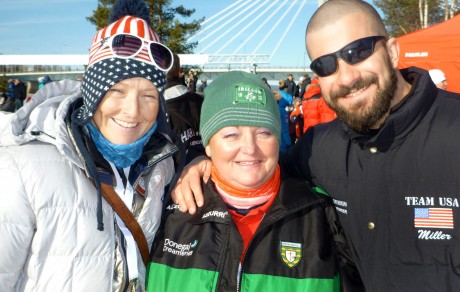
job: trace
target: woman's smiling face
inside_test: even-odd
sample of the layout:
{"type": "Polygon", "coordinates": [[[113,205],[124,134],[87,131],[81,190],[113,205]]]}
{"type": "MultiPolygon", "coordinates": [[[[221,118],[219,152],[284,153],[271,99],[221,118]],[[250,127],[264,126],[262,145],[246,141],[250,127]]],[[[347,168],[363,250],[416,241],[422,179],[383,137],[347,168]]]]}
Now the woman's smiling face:
{"type": "Polygon", "coordinates": [[[138,77],[123,80],[114,85],[109,89],[99,105],[93,117],[94,123],[107,140],[114,144],[130,144],[140,139],[149,131],[156,121],[159,109],[159,91],[152,82],[144,78],[138,77]]]}
{"type": "Polygon", "coordinates": [[[210,158],[224,180],[241,189],[254,189],[263,185],[266,181],[272,177],[278,163],[279,149],[279,143],[277,138],[269,129],[261,127],[245,126],[239,126],[235,127],[225,127],[216,132],[211,138],[206,148],[206,153],[210,158]]]}

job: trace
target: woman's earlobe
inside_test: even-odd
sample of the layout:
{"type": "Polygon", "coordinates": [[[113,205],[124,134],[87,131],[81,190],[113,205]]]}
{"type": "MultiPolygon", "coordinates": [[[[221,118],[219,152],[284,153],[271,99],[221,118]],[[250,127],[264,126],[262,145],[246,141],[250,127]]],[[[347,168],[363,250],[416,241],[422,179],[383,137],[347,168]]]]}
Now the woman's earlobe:
{"type": "Polygon", "coordinates": [[[208,157],[211,157],[211,153],[212,153],[211,149],[209,145],[208,144],[205,148],[205,152],[208,157]]]}

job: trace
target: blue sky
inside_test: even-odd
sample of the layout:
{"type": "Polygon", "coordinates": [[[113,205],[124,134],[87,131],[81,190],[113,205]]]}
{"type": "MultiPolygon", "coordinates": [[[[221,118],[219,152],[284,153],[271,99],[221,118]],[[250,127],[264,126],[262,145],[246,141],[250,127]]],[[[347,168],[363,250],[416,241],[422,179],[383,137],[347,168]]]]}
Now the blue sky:
{"type": "MultiPolygon", "coordinates": [[[[274,1],[253,0],[240,6],[243,0],[179,0],[172,0],[172,6],[183,5],[187,8],[195,8],[193,19],[205,17],[208,21],[204,27],[211,27],[199,35],[203,40],[195,52],[228,54],[233,53],[248,54],[252,53],[263,54],[271,54],[270,61],[270,66],[304,67],[310,63],[305,53],[304,35],[307,22],[317,7],[317,1],[307,0],[296,18],[296,11],[301,8],[302,0],[288,0],[274,1]],[[224,14],[217,14],[230,6],[224,14]],[[255,5],[245,10],[251,4],[255,5]],[[290,4],[294,5],[289,11],[290,4]],[[281,6],[281,10],[275,10],[281,6]],[[263,16],[263,10],[267,9],[263,16]]],[[[14,0],[2,2],[0,6],[0,54],[86,54],[96,30],[86,19],[97,7],[97,0],[14,0]]]]}

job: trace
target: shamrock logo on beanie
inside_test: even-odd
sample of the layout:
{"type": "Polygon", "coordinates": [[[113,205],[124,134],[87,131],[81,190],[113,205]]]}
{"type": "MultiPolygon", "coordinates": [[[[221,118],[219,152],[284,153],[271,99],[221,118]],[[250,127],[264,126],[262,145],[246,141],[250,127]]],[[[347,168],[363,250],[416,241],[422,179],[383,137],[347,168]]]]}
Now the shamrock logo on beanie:
{"type": "Polygon", "coordinates": [[[262,127],[270,129],[280,142],[281,130],[280,113],[273,92],[266,87],[257,75],[248,73],[241,71],[232,71],[223,74],[214,80],[211,84],[207,86],[204,92],[205,97],[202,107],[200,119],[200,130],[204,148],[208,144],[210,139],[216,132],[225,127],[232,126],[249,126],[262,127]]]}

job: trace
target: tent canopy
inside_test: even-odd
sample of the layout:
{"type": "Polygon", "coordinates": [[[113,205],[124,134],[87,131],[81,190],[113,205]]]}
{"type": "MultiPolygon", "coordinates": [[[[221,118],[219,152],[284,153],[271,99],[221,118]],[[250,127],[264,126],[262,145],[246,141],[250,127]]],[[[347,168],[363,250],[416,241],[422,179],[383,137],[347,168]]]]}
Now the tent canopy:
{"type": "Polygon", "coordinates": [[[416,66],[427,70],[432,69],[440,69],[445,73],[448,85],[446,90],[460,93],[460,14],[451,19],[424,29],[413,32],[397,38],[400,45],[400,53],[399,68],[405,68],[411,66],[416,66]]]}

